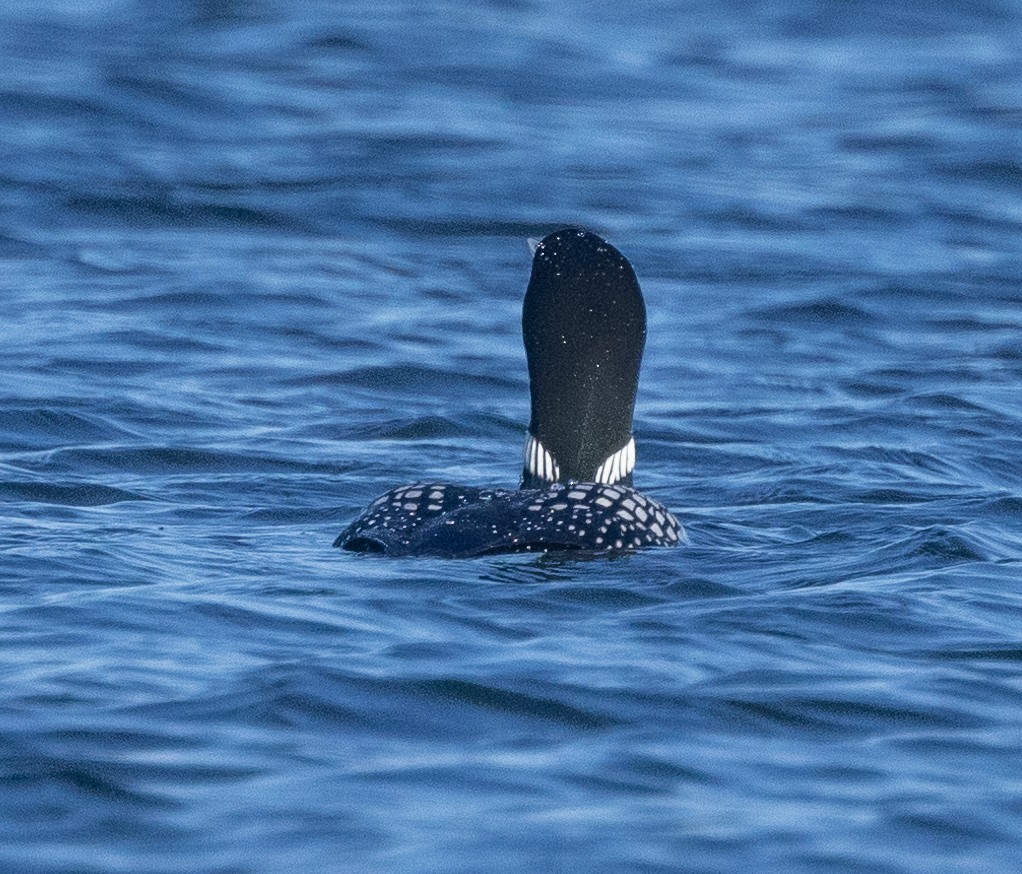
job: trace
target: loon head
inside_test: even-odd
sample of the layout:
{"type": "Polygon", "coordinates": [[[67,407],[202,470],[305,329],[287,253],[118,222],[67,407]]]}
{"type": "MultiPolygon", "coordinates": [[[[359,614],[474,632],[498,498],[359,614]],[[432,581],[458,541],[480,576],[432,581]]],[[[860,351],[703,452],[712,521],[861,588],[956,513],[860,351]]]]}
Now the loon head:
{"type": "Polygon", "coordinates": [[[627,259],[619,251],[594,233],[570,227],[551,234],[535,245],[531,275],[523,306],[523,335],[530,379],[531,415],[523,469],[522,488],[540,487],[556,482],[583,481],[630,485],[635,459],[632,421],[637,384],[646,331],[645,307],[636,276],[627,259]]]}

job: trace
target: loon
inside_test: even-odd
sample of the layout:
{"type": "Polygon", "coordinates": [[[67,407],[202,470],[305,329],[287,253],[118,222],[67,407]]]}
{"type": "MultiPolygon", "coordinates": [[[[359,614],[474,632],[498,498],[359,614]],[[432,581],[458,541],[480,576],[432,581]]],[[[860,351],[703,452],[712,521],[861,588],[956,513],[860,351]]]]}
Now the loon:
{"type": "Polygon", "coordinates": [[[519,490],[489,489],[425,481],[396,488],[378,498],[338,536],[333,545],[349,551],[404,556],[468,557],[509,552],[574,550],[611,554],[646,546],[674,546],[686,536],[669,509],[631,487],[636,455],[632,424],[637,383],[646,334],[646,313],[641,291],[631,264],[617,249],[592,232],[569,227],[529,243],[533,250],[532,272],[524,300],[522,326],[530,383],[531,411],[519,490]]]}

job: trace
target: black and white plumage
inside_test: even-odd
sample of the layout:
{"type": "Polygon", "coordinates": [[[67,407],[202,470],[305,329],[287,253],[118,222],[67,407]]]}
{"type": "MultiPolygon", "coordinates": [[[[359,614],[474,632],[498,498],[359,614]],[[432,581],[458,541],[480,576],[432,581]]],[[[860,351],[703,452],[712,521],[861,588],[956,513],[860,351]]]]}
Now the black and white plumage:
{"type": "Polygon", "coordinates": [[[615,552],[649,546],[672,546],[684,539],[683,529],[667,508],[631,487],[637,452],[631,429],[640,364],[646,335],[645,307],[635,274],[625,256],[594,233],[566,228],[535,242],[532,272],[524,303],[522,325],[530,378],[531,413],[519,490],[487,489],[425,482],[396,488],[380,497],[336,539],[334,545],[352,551],[400,556],[421,555],[464,557],[506,552],[565,550],[615,552]]]}
{"type": "Polygon", "coordinates": [[[648,546],[677,544],[683,536],[679,523],[663,505],[629,487],[590,483],[555,484],[548,488],[515,490],[483,489],[446,484],[428,483],[399,487],[380,497],[336,539],[335,545],[352,551],[385,553],[393,556],[422,555],[466,557],[498,553],[561,550],[620,551],[648,546]]]}

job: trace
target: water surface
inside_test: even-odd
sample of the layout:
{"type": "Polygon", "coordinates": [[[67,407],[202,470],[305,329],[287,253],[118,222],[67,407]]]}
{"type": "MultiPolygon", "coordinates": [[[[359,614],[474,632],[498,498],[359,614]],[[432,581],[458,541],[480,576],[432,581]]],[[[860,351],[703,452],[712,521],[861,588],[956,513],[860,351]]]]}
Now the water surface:
{"type": "Polygon", "coordinates": [[[9,872],[553,872],[1011,872],[1018,862],[1022,788],[1022,401],[1022,10],[1016,2],[882,4],[591,2],[399,3],[93,2],[6,5],[0,15],[0,514],[0,867],[9,872]],[[637,408],[638,486],[676,510],[691,545],[597,561],[516,555],[468,561],[376,560],[330,549],[335,534],[379,492],[421,478],[515,486],[529,403],[518,319],[529,267],[525,239],[570,223],[599,230],[630,257],[644,286],[651,325],[637,408]]]}

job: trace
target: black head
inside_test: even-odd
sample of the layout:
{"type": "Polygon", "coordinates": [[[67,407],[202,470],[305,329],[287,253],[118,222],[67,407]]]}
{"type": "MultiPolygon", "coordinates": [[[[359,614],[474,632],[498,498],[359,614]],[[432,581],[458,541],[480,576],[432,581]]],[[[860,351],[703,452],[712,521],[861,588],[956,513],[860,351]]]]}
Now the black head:
{"type": "Polygon", "coordinates": [[[523,487],[533,487],[556,481],[595,481],[630,485],[635,456],[631,430],[636,390],[646,331],[645,308],[635,273],[624,255],[594,233],[572,228],[549,234],[535,248],[531,276],[523,305],[523,334],[530,376],[531,416],[523,473],[523,487]]]}

